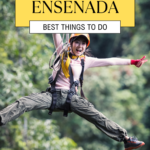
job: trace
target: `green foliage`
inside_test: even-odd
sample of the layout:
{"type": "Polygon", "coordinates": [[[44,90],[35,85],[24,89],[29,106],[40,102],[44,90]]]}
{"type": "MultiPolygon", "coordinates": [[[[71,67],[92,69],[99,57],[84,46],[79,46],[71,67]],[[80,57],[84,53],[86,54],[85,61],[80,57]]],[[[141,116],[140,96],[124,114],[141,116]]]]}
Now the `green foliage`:
{"type": "MultiPolygon", "coordinates": [[[[2,38],[0,38],[0,76],[0,109],[1,109],[16,101],[16,100],[22,96],[24,96],[44,90],[48,87],[48,77],[52,71],[47,70],[49,69],[48,62],[54,48],[52,43],[48,39],[45,35],[40,34],[29,34],[29,28],[15,28],[15,17],[14,0],[9,0],[8,2],[4,1],[0,1],[0,19],[0,34],[2,38]]],[[[67,137],[60,138],[60,133],[57,124],[52,120],[39,120],[35,119],[31,112],[23,115],[16,120],[9,123],[5,126],[0,128],[0,134],[1,132],[0,141],[0,150],[18,150],[22,149],[27,150],[31,149],[35,150],[39,150],[43,149],[48,150],[55,150],[59,149],[66,150],[82,150],[82,148],[78,148],[76,143],[71,139],[67,137]]],[[[46,111],[40,112],[41,116],[46,111]]]]}
{"type": "MultiPolygon", "coordinates": [[[[48,69],[48,61],[54,49],[52,38],[51,34],[29,34],[29,28],[15,28],[15,0],[0,0],[0,34],[2,38],[0,38],[0,69],[0,109],[4,108],[22,96],[37,92],[44,90],[48,87],[48,76],[52,73],[48,69]]],[[[89,101],[94,104],[96,108],[110,119],[114,121],[127,130],[130,136],[135,135],[141,140],[145,141],[146,145],[141,149],[146,150],[149,148],[149,129],[150,85],[150,68],[149,70],[150,63],[148,60],[141,68],[137,68],[134,66],[121,66],[105,67],[90,69],[85,72],[84,79],[84,92],[89,101]]],[[[124,145],[109,138],[101,132],[93,125],[75,114],[71,113],[67,118],[62,117],[62,113],[53,113],[52,117],[48,116],[45,110],[28,112],[16,120],[1,128],[0,129],[0,150],[18,150],[22,149],[26,150],[30,149],[37,150],[45,149],[43,150],[60,150],[82,150],[77,144],[87,150],[122,150],[124,145]],[[50,121],[46,119],[50,117],[50,121]]],[[[136,26],[133,28],[121,28],[121,34],[91,34],[91,43],[90,47],[93,55],[100,58],[115,57],[125,57],[131,59],[138,59],[145,55],[149,61],[150,57],[149,49],[150,45],[149,39],[150,39],[149,25],[150,27],[149,14],[149,6],[150,2],[147,0],[138,0],[136,3],[136,21],[135,19],[136,26]]]]}
{"type": "Polygon", "coordinates": [[[25,129],[21,127],[24,126],[24,121],[23,123],[22,118],[17,120],[15,124],[14,123],[10,123],[8,129],[8,126],[4,126],[3,128],[4,130],[2,131],[0,141],[4,143],[2,144],[1,145],[1,149],[7,150],[8,149],[14,150],[18,150],[22,149],[27,150],[31,149],[36,150],[42,150],[40,149],[49,150],[61,150],[59,149],[66,150],[71,150],[69,149],[76,150],[82,150],[82,148],[77,148],[77,144],[72,140],[69,138],[65,137],[60,139],[60,133],[58,132],[58,128],[55,122],[51,120],[47,120],[43,121],[39,120],[36,119],[31,117],[28,123],[27,124],[27,131],[26,133],[25,129]],[[10,138],[13,137],[13,140],[10,138]]]}

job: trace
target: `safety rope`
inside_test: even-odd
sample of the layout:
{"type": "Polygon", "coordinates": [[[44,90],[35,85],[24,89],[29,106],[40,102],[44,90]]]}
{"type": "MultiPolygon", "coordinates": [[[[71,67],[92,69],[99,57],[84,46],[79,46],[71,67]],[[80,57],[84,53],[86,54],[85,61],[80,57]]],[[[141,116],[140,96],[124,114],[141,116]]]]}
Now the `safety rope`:
{"type": "Polygon", "coordinates": [[[60,51],[56,56],[56,57],[53,62],[52,64],[52,60],[54,56],[57,52],[57,51],[60,47],[63,42],[64,37],[64,33],[63,36],[63,37],[60,43],[52,55],[49,61],[49,67],[50,69],[54,69],[54,71],[58,71],[60,69],[61,65],[62,54],[64,51],[66,54],[70,46],[69,41],[69,34],[66,34],[66,41],[63,45],[61,50],[60,51]],[[59,56],[60,58],[61,56],[61,58],[55,65],[55,63],[59,56]]]}

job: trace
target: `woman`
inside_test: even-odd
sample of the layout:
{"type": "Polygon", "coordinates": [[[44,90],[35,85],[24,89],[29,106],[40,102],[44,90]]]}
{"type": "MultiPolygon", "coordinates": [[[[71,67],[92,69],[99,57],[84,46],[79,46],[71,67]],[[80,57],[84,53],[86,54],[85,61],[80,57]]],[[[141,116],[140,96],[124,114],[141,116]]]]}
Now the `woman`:
{"type": "Polygon", "coordinates": [[[57,50],[57,55],[60,55],[53,66],[54,68],[52,76],[49,78],[49,82],[51,85],[51,89],[46,92],[42,93],[34,94],[20,98],[19,100],[0,111],[0,125],[3,125],[10,121],[15,119],[25,112],[37,109],[50,109],[50,115],[54,111],[60,110],[64,112],[65,117],[69,111],[71,111],[77,114],[92,123],[100,130],[113,139],[120,142],[122,141],[124,142],[125,150],[135,149],[144,145],[145,143],[138,140],[127,135],[127,131],[114,122],[106,118],[104,115],[94,108],[94,106],[85,99],[82,91],[82,97],[77,95],[77,89],[80,79],[80,86],[82,86],[82,75],[85,70],[92,67],[108,66],[113,65],[135,65],[136,67],[140,67],[148,60],[145,60],[145,56],[141,59],[135,60],[115,58],[103,59],[99,59],[92,57],[85,56],[86,52],[86,48],[90,45],[90,38],[88,34],[72,34],[69,40],[70,44],[70,48],[69,51],[64,49],[61,52],[63,44],[60,34],[53,34],[54,43],[57,50]],[[60,62],[60,67],[58,70],[54,67],[60,62]]]}

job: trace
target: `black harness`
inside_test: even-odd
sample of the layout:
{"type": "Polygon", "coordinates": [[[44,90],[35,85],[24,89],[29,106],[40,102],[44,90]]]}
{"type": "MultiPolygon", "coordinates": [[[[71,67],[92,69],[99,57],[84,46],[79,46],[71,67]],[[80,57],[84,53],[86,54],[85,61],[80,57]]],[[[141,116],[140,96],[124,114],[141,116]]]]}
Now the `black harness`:
{"type": "MultiPolygon", "coordinates": [[[[77,94],[75,88],[76,87],[78,87],[79,83],[79,81],[78,81],[74,81],[73,76],[72,70],[70,65],[69,66],[70,83],[70,90],[68,92],[67,98],[65,103],[64,112],[63,116],[67,117],[68,116],[68,112],[71,111],[70,105],[71,101],[73,95],[77,94]]],[[[55,79],[53,81],[53,77],[52,74],[49,78],[49,84],[51,84],[51,88],[48,88],[47,91],[51,93],[52,93],[52,103],[50,108],[49,109],[49,113],[47,114],[51,115],[56,106],[57,101],[57,97],[55,85],[58,75],[60,72],[60,70],[59,70],[56,75],[55,79]]],[[[84,94],[82,90],[83,80],[84,64],[84,59],[81,59],[81,63],[82,69],[80,76],[80,80],[79,78],[80,81],[81,89],[81,96],[85,98],[84,94]]],[[[53,64],[57,63],[60,58],[60,56],[58,60],[55,60],[57,61],[53,64]]],[[[72,57],[72,55],[68,55],[71,57],[72,57]]]]}

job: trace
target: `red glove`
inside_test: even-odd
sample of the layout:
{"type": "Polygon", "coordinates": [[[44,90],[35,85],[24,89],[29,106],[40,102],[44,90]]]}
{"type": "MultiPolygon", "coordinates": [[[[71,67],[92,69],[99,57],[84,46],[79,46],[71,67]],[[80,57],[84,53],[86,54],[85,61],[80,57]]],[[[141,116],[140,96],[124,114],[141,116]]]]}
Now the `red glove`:
{"type": "Polygon", "coordinates": [[[145,56],[143,56],[143,58],[135,60],[132,60],[131,58],[131,65],[134,65],[139,68],[139,67],[143,66],[141,65],[148,61],[147,59],[145,60],[143,60],[147,57],[145,56]]]}

